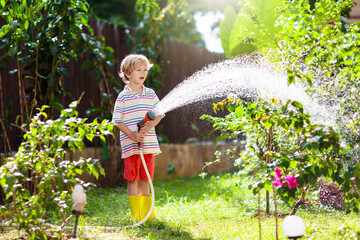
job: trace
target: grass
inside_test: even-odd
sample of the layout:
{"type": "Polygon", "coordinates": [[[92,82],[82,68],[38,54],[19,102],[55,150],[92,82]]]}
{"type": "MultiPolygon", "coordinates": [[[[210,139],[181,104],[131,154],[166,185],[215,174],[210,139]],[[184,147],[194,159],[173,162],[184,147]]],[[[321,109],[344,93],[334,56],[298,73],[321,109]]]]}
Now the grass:
{"type": "MultiPolygon", "coordinates": [[[[88,202],[85,211],[89,216],[81,216],[79,222],[78,237],[88,239],[197,239],[201,240],[210,239],[259,239],[259,232],[258,219],[255,215],[257,211],[257,198],[247,188],[249,180],[230,173],[210,176],[201,178],[166,180],[158,180],[154,182],[156,197],[155,213],[157,217],[156,221],[134,228],[126,228],[131,224],[127,190],[123,188],[117,188],[113,189],[101,188],[92,189],[87,191],[88,202]]],[[[310,196],[313,202],[306,208],[299,209],[297,214],[304,219],[306,226],[304,239],[360,239],[359,216],[354,213],[347,215],[343,212],[328,208],[316,203],[316,194],[310,196]]],[[[261,226],[262,239],[275,239],[275,217],[263,215],[261,219],[261,226]]],[[[291,209],[280,201],[279,212],[288,213],[291,209]]],[[[61,221],[56,217],[49,215],[48,220],[53,224],[60,225],[61,221]]],[[[286,239],[281,228],[283,218],[279,218],[279,239],[286,239]]],[[[15,237],[8,233],[2,233],[0,239],[15,237]]],[[[74,224],[73,219],[68,224],[70,234],[74,224]]],[[[265,209],[264,193],[261,208],[265,209]]]]}

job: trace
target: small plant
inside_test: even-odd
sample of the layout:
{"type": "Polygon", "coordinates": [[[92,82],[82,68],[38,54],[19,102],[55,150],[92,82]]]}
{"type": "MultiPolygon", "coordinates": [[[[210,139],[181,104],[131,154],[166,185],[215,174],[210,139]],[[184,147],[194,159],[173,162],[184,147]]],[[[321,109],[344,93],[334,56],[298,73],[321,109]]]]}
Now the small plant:
{"type": "Polygon", "coordinates": [[[45,214],[49,210],[61,217],[65,220],[64,211],[67,207],[65,200],[69,197],[69,191],[72,185],[76,183],[84,185],[84,182],[77,177],[85,172],[98,178],[99,174],[104,175],[104,170],[100,165],[98,160],[80,158],[78,161],[70,161],[66,159],[67,157],[65,148],[69,148],[72,151],[81,150],[85,147],[84,140],[93,141],[94,137],[99,137],[102,141],[106,141],[105,135],[111,134],[113,126],[107,119],[99,123],[96,119],[88,124],[86,119],[79,118],[76,109],[78,102],[71,103],[68,109],[61,110],[60,118],[54,120],[48,119],[48,114],[44,111],[50,106],[42,106],[38,113],[33,117],[25,134],[23,142],[14,156],[6,159],[4,165],[0,167],[0,184],[4,189],[7,201],[6,205],[1,208],[1,215],[10,217],[9,221],[10,225],[15,225],[19,230],[24,229],[31,239],[46,239],[45,227],[45,214]]]}

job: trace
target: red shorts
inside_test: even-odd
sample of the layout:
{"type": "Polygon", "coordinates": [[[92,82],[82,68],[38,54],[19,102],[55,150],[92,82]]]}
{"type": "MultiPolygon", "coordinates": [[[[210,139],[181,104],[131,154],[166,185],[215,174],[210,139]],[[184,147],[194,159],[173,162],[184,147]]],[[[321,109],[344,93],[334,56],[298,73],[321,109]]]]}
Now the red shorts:
{"type": "MultiPolygon", "coordinates": [[[[137,155],[133,155],[129,157],[124,160],[125,165],[124,178],[129,181],[136,181],[140,179],[148,180],[146,173],[141,160],[141,156],[139,154],[137,155]]],[[[154,165],[154,154],[144,154],[144,157],[151,179],[153,179],[154,165]]]]}

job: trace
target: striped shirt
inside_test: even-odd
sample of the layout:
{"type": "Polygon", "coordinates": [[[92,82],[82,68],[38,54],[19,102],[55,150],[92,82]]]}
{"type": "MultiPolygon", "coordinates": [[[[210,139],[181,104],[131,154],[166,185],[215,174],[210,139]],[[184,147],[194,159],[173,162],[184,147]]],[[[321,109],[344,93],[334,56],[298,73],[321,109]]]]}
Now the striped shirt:
{"type": "MultiPolygon", "coordinates": [[[[153,110],[159,100],[155,92],[151,89],[143,86],[143,91],[141,95],[134,91],[127,85],[126,85],[123,91],[119,94],[115,103],[112,121],[113,123],[118,124],[123,122],[132,132],[137,131],[137,123],[142,120],[145,116],[147,112],[153,110]]],[[[143,145],[143,153],[146,154],[152,153],[156,155],[161,153],[155,130],[153,127],[144,138],[143,145]]],[[[120,132],[120,139],[122,151],[122,158],[126,158],[139,153],[138,147],[138,143],[134,141],[121,131],[120,132]]]]}

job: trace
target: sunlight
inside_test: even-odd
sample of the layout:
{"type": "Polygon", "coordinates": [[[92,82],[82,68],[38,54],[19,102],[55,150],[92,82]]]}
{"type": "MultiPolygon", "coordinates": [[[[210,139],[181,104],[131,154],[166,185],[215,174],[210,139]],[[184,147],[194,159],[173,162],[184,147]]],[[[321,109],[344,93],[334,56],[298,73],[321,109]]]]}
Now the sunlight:
{"type": "Polygon", "coordinates": [[[224,17],[222,12],[209,12],[205,14],[201,13],[202,12],[197,12],[194,16],[194,18],[196,22],[196,26],[198,30],[202,35],[206,45],[206,47],[209,51],[213,52],[224,53],[219,36],[219,32],[220,32],[219,26],[218,26],[214,29],[212,29],[212,27],[216,22],[220,20],[224,17]]]}

